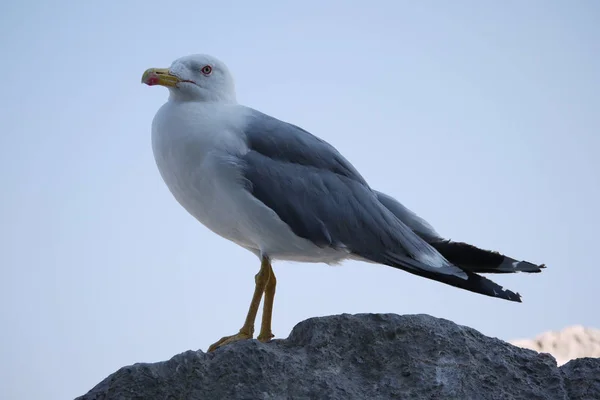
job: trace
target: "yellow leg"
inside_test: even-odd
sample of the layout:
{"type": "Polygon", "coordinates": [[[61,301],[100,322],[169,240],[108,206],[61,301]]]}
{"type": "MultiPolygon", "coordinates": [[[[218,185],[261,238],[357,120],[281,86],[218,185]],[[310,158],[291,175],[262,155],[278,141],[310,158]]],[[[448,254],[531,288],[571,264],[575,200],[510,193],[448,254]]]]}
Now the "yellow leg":
{"type": "Polygon", "coordinates": [[[223,337],[218,341],[210,346],[208,350],[210,352],[224,345],[232,343],[237,341],[249,339],[253,338],[254,329],[254,325],[258,309],[264,292],[269,280],[271,272],[271,267],[270,262],[267,258],[263,258],[261,262],[261,267],[255,278],[255,290],[244,325],[237,334],[230,336],[223,337]]]}
{"type": "Polygon", "coordinates": [[[262,342],[267,342],[274,337],[271,327],[272,316],[272,312],[276,287],[276,278],[271,266],[269,262],[270,277],[265,288],[265,294],[263,309],[262,321],[261,325],[261,329],[257,339],[262,342]]]}

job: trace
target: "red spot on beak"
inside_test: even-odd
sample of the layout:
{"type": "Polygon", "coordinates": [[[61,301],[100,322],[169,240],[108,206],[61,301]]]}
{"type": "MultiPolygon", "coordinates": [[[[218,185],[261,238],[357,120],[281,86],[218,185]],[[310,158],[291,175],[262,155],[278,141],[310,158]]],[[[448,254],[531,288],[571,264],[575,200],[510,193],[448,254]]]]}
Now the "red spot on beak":
{"type": "Polygon", "coordinates": [[[146,78],[145,83],[150,86],[157,85],[159,81],[158,77],[154,74],[153,74],[146,78]]]}

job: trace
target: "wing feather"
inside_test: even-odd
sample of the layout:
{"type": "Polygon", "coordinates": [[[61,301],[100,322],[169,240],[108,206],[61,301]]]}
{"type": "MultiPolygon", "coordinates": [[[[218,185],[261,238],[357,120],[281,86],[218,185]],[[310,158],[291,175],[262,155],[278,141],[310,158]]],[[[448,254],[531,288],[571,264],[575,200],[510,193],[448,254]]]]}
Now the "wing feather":
{"type": "Polygon", "coordinates": [[[410,273],[484,295],[520,302],[520,295],[509,290],[469,270],[465,271],[449,261],[428,242],[437,242],[439,236],[428,223],[389,196],[371,189],[364,179],[348,161],[332,146],[302,129],[251,109],[245,131],[248,150],[241,158],[241,170],[249,191],[253,196],[275,212],[295,233],[319,246],[342,247],[360,258],[402,269],[410,273]]]}
{"type": "Polygon", "coordinates": [[[319,246],[344,247],[354,254],[380,263],[397,264],[397,260],[408,258],[416,260],[421,268],[440,274],[450,274],[466,278],[466,274],[448,261],[379,202],[376,194],[349,162],[330,145],[298,127],[259,113],[253,113],[245,131],[250,150],[243,156],[243,174],[248,183],[249,191],[259,200],[274,211],[292,230],[295,234],[308,240],[319,246]],[[377,254],[377,260],[372,259],[372,254],[377,254]]]}

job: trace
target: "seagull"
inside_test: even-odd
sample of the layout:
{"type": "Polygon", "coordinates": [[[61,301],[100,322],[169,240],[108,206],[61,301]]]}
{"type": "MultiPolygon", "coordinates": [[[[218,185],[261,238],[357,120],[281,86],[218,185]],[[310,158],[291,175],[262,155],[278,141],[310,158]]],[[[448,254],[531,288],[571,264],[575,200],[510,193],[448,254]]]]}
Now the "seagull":
{"type": "Polygon", "coordinates": [[[176,59],[169,68],[150,68],[143,73],[142,83],[151,86],[159,85],[168,88],[169,98],[157,111],[151,126],[152,149],[160,175],[175,199],[187,212],[214,233],[252,252],[261,262],[255,278],[255,288],[245,321],[238,333],[222,338],[210,346],[208,351],[242,340],[252,339],[257,313],[264,294],[262,321],[257,340],[267,343],[274,337],[271,324],[276,285],[272,262],[278,260],[314,263],[336,264],[349,259],[384,265],[472,292],[520,303],[522,297],[484,277],[478,273],[539,273],[546,266],[516,260],[495,251],[484,250],[468,243],[452,241],[439,235],[430,224],[391,196],[372,188],[352,164],[329,143],[299,127],[238,103],[233,76],[222,60],[207,54],[194,54],[176,59]]]}

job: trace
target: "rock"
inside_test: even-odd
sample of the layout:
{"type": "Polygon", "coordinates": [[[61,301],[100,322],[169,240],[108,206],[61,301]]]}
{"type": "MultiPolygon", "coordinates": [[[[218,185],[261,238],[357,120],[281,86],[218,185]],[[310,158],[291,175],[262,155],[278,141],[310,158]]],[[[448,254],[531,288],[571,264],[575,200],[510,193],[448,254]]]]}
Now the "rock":
{"type": "Polygon", "coordinates": [[[92,400],[131,399],[191,400],[210,399],[329,399],[333,400],[372,399],[559,399],[563,400],[586,399],[600,399],[600,359],[584,359],[571,362],[559,369],[553,356],[521,348],[495,338],[487,337],[473,329],[426,315],[365,314],[345,315],[312,318],[298,324],[287,339],[275,340],[265,344],[254,340],[239,342],[210,353],[199,351],[186,351],[166,361],[150,364],[141,363],[121,368],[78,399],[92,400]]]}
{"type": "Polygon", "coordinates": [[[565,380],[567,392],[570,399],[600,399],[600,367],[598,362],[599,358],[591,358],[587,357],[573,360],[564,365],[561,369],[566,379],[565,380]]]}
{"type": "Polygon", "coordinates": [[[558,365],[562,365],[571,360],[583,357],[600,357],[600,330],[596,329],[587,328],[577,325],[568,327],[560,331],[552,331],[541,334],[531,340],[526,339],[511,341],[512,344],[540,352],[549,353],[557,359],[558,365]]]}

